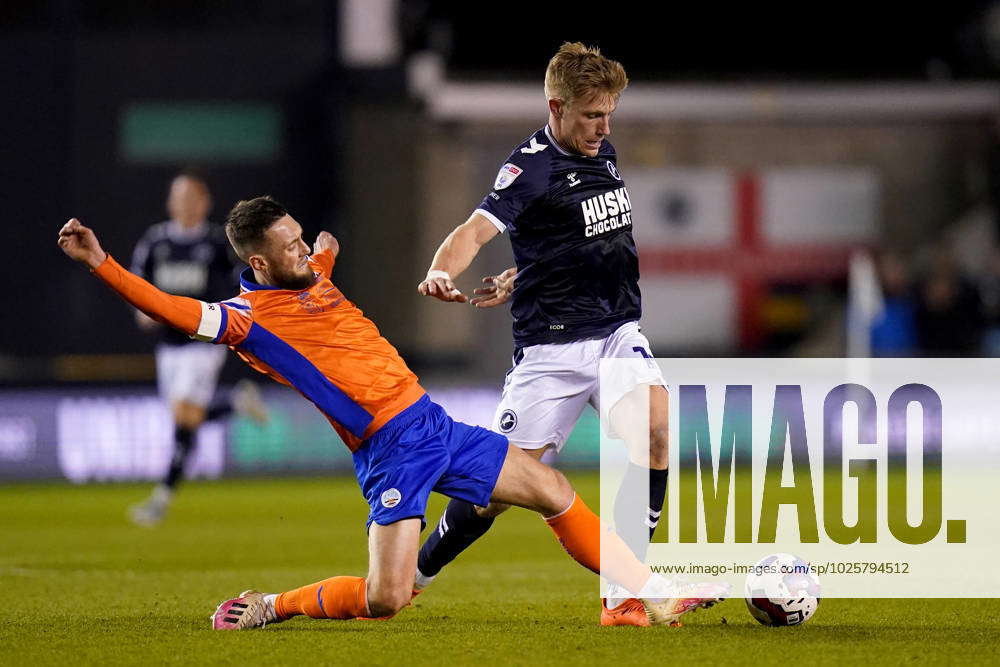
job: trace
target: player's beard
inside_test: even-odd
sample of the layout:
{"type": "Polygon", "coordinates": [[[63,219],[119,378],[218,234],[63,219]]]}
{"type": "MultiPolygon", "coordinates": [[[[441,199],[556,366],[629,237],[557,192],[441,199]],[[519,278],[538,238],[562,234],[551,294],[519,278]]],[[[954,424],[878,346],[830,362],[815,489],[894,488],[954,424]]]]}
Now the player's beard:
{"type": "Polygon", "coordinates": [[[309,288],[315,283],[316,278],[311,268],[307,265],[301,272],[290,272],[286,274],[276,272],[272,272],[271,277],[276,287],[281,289],[299,291],[309,288]]]}

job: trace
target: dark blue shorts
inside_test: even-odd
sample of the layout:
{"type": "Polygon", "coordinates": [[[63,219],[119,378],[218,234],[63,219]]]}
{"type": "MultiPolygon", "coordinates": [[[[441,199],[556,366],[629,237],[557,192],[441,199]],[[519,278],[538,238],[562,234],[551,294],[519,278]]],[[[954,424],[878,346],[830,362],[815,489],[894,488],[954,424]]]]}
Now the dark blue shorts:
{"type": "Polygon", "coordinates": [[[408,518],[424,518],[428,498],[431,491],[482,506],[488,504],[507,453],[508,443],[506,437],[483,428],[455,421],[426,395],[391,420],[354,452],[353,459],[357,478],[370,508],[367,524],[387,525],[408,518]]]}

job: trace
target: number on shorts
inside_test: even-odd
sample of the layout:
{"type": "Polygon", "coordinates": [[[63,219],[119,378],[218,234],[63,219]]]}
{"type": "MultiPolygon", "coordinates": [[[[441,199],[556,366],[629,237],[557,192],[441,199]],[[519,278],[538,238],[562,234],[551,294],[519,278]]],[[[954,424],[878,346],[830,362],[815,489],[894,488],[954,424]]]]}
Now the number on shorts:
{"type": "Polygon", "coordinates": [[[652,361],[653,357],[647,350],[640,346],[634,346],[632,349],[643,357],[647,360],[647,365],[651,368],[655,368],[654,362],[652,361]]]}

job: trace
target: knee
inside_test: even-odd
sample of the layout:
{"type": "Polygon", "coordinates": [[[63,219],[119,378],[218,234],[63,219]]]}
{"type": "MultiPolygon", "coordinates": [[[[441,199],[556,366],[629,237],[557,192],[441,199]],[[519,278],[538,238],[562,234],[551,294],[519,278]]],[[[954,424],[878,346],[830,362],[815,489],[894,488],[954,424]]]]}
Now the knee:
{"type": "Polygon", "coordinates": [[[368,607],[371,617],[378,618],[393,616],[410,603],[412,596],[412,586],[388,586],[370,585],[368,589],[368,607]]]}
{"type": "Polygon", "coordinates": [[[661,456],[665,456],[668,450],[669,434],[669,429],[667,424],[651,424],[649,432],[649,444],[651,457],[661,456]]]}
{"type": "Polygon", "coordinates": [[[511,506],[508,504],[494,502],[485,507],[475,506],[475,511],[478,516],[482,518],[493,518],[508,510],[511,506]]]}
{"type": "Polygon", "coordinates": [[[173,409],[173,416],[176,425],[182,428],[193,431],[197,429],[204,420],[205,410],[197,405],[186,402],[179,402],[174,404],[173,409]]]}
{"type": "Polygon", "coordinates": [[[571,503],[575,494],[575,490],[565,476],[560,472],[553,469],[553,480],[551,484],[546,486],[550,491],[547,501],[548,506],[546,516],[557,514],[563,512],[571,503]]]}

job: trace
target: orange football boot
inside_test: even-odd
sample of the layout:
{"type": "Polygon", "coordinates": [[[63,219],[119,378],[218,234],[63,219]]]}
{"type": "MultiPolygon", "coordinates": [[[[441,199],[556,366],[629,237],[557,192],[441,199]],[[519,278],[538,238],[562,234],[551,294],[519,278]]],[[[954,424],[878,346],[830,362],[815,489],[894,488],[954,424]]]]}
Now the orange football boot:
{"type": "Polygon", "coordinates": [[[601,626],[634,626],[647,627],[651,625],[644,605],[638,598],[628,598],[612,609],[607,608],[607,598],[602,598],[602,608],[600,622],[601,626]]]}

